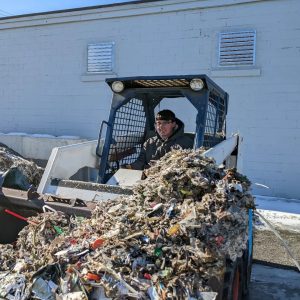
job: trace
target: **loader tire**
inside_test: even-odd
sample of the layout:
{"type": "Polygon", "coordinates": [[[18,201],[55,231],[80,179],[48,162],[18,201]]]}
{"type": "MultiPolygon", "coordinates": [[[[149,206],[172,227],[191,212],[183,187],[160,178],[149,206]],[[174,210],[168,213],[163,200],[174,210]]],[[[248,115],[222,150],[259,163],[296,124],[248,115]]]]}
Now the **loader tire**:
{"type": "Polygon", "coordinates": [[[243,287],[243,261],[240,257],[236,261],[232,262],[233,261],[228,261],[224,278],[223,299],[224,300],[240,300],[242,299],[243,287]]]}

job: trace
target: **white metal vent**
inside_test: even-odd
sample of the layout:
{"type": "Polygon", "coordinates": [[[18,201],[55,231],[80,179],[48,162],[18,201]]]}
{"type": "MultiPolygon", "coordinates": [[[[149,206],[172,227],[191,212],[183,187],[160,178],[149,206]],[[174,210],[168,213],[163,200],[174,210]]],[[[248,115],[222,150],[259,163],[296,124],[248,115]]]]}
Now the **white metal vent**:
{"type": "Polygon", "coordinates": [[[220,33],[219,40],[219,66],[244,66],[242,65],[249,66],[255,64],[255,55],[256,33],[253,29],[248,31],[230,32],[224,32],[220,33]]]}
{"type": "Polygon", "coordinates": [[[113,71],[113,59],[114,42],[106,42],[108,43],[104,43],[90,44],[88,46],[88,63],[87,72],[92,73],[108,73],[113,71]]]}

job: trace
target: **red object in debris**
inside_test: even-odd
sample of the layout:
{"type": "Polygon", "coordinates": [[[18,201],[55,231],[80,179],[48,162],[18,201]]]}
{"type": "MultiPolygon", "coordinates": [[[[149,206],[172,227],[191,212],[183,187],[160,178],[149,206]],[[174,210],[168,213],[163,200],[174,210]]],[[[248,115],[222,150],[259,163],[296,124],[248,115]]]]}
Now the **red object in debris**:
{"type": "Polygon", "coordinates": [[[70,274],[74,272],[72,267],[68,267],[70,268],[67,268],[66,273],[70,273],[70,274]]]}
{"type": "Polygon", "coordinates": [[[35,222],[31,221],[24,217],[18,214],[7,209],[4,210],[4,211],[9,214],[17,218],[25,221],[30,224],[35,225],[39,225],[35,222]]]}
{"type": "Polygon", "coordinates": [[[75,239],[70,239],[70,241],[69,241],[71,245],[73,245],[77,244],[77,240],[75,239]]]}
{"type": "Polygon", "coordinates": [[[224,237],[222,236],[217,236],[215,239],[218,246],[222,246],[220,245],[224,243],[224,237]]]}
{"type": "Polygon", "coordinates": [[[104,244],[105,240],[101,238],[98,238],[100,239],[96,239],[91,245],[91,248],[94,250],[100,247],[104,244]]]}
{"type": "Polygon", "coordinates": [[[101,280],[101,277],[99,275],[91,273],[87,273],[86,276],[86,277],[88,280],[99,281],[101,280]]]}
{"type": "Polygon", "coordinates": [[[145,273],[144,276],[145,279],[151,280],[151,276],[152,278],[151,274],[147,273],[145,273]]]}

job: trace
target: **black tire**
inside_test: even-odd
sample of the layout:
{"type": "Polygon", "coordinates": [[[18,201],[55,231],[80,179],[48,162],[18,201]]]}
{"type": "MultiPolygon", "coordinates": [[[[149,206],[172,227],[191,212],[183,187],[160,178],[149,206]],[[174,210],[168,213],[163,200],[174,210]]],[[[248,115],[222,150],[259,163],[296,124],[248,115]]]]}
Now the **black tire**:
{"type": "Polygon", "coordinates": [[[222,300],[240,300],[242,299],[243,287],[243,260],[239,257],[237,260],[233,262],[231,261],[227,261],[227,265],[226,270],[224,277],[224,284],[222,300]]]}

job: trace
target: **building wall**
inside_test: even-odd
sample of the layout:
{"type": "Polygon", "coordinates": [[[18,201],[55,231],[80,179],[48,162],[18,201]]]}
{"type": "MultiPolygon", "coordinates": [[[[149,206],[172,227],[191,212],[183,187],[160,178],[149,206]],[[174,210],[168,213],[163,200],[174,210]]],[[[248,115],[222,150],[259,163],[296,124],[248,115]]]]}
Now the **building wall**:
{"type": "MultiPolygon", "coordinates": [[[[11,131],[60,135],[78,135],[84,138],[96,138],[101,121],[108,118],[111,96],[111,92],[103,80],[107,77],[120,76],[194,74],[207,74],[230,94],[227,128],[228,134],[238,131],[242,137],[239,161],[239,167],[253,182],[268,185],[269,189],[254,187],[254,192],[259,194],[295,198],[300,198],[300,185],[296,182],[300,176],[300,160],[297,153],[300,146],[299,95],[300,89],[298,71],[300,67],[299,51],[300,47],[299,20],[300,4],[298,0],[277,0],[270,1],[256,0],[223,0],[207,1],[199,0],[189,1],[170,0],[166,1],[107,7],[97,9],[29,16],[18,18],[0,19],[0,97],[1,105],[0,132],[7,133],[11,131]],[[255,29],[257,34],[256,51],[256,64],[253,68],[225,69],[217,66],[218,44],[218,32],[255,29]],[[115,41],[115,67],[113,74],[91,75],[86,73],[87,43],[115,41]]],[[[182,114],[183,108],[174,108],[186,122],[188,131],[194,128],[189,114],[194,113],[189,108],[182,114]]]]}

